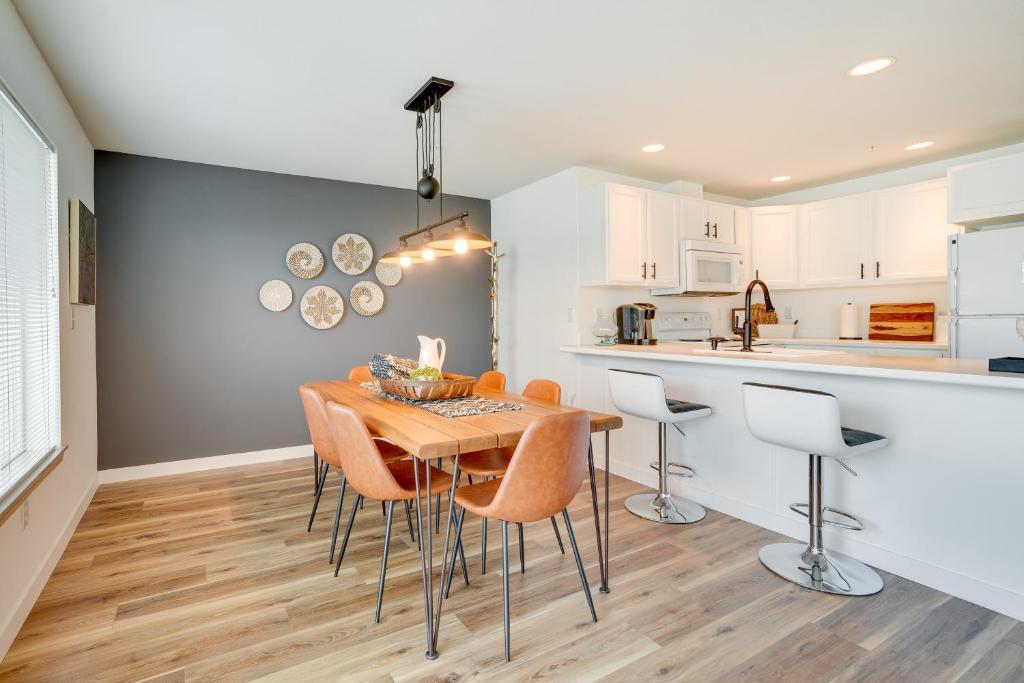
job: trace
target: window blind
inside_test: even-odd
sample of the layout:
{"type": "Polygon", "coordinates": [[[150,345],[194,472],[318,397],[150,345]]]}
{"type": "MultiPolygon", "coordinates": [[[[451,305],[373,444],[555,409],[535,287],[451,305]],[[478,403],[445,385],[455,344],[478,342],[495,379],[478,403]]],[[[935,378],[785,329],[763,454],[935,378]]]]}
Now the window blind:
{"type": "Polygon", "coordinates": [[[4,88],[0,87],[0,407],[0,512],[24,484],[58,451],[60,442],[58,265],[56,156],[51,145],[4,88]]]}

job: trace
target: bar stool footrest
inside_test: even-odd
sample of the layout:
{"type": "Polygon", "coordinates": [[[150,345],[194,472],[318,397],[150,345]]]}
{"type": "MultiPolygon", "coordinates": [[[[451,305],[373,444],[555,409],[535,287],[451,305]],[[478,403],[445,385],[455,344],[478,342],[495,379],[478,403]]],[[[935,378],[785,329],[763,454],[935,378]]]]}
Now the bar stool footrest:
{"type": "MultiPolygon", "coordinates": [[[[693,478],[696,474],[695,470],[691,467],[681,463],[669,462],[668,467],[667,475],[685,478],[693,478]],[[672,468],[677,468],[684,471],[672,471],[672,468]]],[[[656,462],[651,462],[649,466],[652,470],[659,471],[660,469],[659,464],[656,462]]]]}
{"type": "MultiPolygon", "coordinates": [[[[823,522],[828,525],[854,531],[859,531],[863,530],[863,523],[857,518],[851,514],[831,507],[825,506],[822,512],[837,515],[850,521],[846,522],[829,519],[823,515],[823,522]]],[[[794,503],[789,506],[791,510],[805,517],[809,518],[809,514],[807,510],[809,504],[803,503],[794,503]]]]}

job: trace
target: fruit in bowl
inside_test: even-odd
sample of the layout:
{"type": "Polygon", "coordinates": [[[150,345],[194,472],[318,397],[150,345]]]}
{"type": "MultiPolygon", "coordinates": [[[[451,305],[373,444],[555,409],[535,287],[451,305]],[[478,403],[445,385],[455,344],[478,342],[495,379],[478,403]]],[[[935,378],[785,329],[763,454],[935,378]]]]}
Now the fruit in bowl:
{"type": "Polygon", "coordinates": [[[413,380],[422,381],[439,381],[443,379],[442,373],[437,368],[426,366],[415,369],[411,372],[409,378],[413,380]]]}

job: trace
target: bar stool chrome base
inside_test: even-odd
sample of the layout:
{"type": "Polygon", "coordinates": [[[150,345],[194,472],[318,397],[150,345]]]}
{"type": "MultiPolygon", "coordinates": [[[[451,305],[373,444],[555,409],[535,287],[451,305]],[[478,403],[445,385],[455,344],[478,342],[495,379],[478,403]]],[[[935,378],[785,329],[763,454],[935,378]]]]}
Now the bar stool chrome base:
{"type": "Polygon", "coordinates": [[[876,594],[882,590],[883,582],[880,576],[872,569],[858,560],[844,554],[829,550],[812,553],[808,545],[799,543],[780,543],[763,546],[759,552],[759,559],[766,568],[785,579],[809,589],[832,594],[850,596],[863,596],[876,594]]]}
{"type": "Polygon", "coordinates": [[[625,500],[625,506],[628,511],[640,517],[654,522],[670,524],[686,524],[699,521],[706,516],[706,510],[699,504],[690,500],[669,494],[651,493],[634,494],[625,500]]]}

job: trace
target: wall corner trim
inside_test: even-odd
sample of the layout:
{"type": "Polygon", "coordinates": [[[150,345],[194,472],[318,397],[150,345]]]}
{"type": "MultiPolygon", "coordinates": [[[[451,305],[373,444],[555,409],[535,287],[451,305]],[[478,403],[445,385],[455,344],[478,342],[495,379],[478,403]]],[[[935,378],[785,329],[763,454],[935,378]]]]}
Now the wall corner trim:
{"type": "Polygon", "coordinates": [[[99,471],[99,483],[103,484],[170,475],[209,470],[241,465],[252,464],[312,456],[313,452],[311,444],[272,449],[221,455],[103,470],[99,471]]]}

